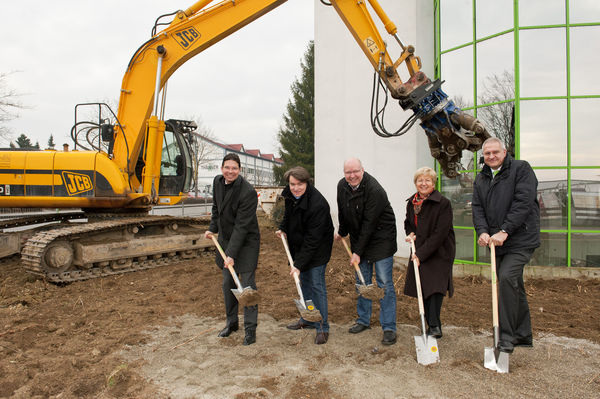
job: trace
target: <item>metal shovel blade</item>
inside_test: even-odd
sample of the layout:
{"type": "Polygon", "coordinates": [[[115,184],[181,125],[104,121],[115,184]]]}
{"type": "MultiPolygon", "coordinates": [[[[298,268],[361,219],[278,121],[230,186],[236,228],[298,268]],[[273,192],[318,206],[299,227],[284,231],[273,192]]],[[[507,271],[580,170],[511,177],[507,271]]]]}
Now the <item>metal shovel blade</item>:
{"type": "Polygon", "coordinates": [[[364,284],[356,284],[358,291],[359,295],[364,297],[366,299],[374,301],[377,301],[381,299],[386,295],[383,289],[374,284],[362,285],[364,284]]]}
{"type": "Polygon", "coordinates": [[[300,299],[294,299],[297,308],[302,318],[307,321],[312,322],[318,322],[322,320],[322,316],[319,310],[315,306],[312,300],[306,300],[306,307],[300,299]]]}
{"type": "Polygon", "coordinates": [[[509,353],[499,351],[492,347],[484,347],[484,367],[488,369],[496,371],[499,373],[509,373],[509,353]]]}
{"type": "Polygon", "coordinates": [[[432,336],[427,336],[422,335],[418,336],[414,336],[417,358],[418,363],[423,365],[427,365],[437,363],[440,361],[438,347],[436,338],[432,336]]]}
{"type": "Polygon", "coordinates": [[[260,298],[257,290],[250,287],[246,287],[241,290],[237,289],[231,289],[231,291],[234,295],[238,301],[239,306],[245,307],[248,306],[253,306],[258,304],[260,298]]]}

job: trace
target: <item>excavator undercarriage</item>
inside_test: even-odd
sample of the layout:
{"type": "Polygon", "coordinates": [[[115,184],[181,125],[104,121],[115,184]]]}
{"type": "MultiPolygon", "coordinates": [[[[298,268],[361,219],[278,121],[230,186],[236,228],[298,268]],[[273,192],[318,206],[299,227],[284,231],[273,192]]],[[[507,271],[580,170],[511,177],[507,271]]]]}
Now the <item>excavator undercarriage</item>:
{"type": "MultiPolygon", "coordinates": [[[[214,249],[211,241],[204,238],[204,231],[208,229],[209,218],[174,217],[168,216],[141,216],[105,220],[95,217],[84,223],[66,222],[52,225],[52,228],[44,228],[28,234],[28,238],[21,247],[21,263],[26,271],[43,277],[49,281],[56,283],[69,282],[153,268],[204,255],[213,255],[214,249]]],[[[9,237],[10,233],[3,236],[9,237]]]]}

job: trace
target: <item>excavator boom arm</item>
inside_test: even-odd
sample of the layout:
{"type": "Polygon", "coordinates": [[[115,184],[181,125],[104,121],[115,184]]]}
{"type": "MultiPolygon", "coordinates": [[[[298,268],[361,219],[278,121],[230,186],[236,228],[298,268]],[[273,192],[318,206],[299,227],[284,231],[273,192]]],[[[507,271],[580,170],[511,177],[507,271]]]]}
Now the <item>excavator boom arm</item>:
{"type": "MultiPolygon", "coordinates": [[[[162,134],[146,134],[157,95],[172,74],[189,59],[280,5],[287,0],[224,0],[212,5],[213,0],[200,0],[184,11],[178,11],[169,26],[156,34],[136,51],[129,64],[122,83],[118,113],[120,125],[116,126],[113,158],[122,172],[127,174],[135,181],[134,170],[145,139],[146,151],[150,148],[160,149],[162,134]],[[147,142],[154,137],[155,143],[147,142]]],[[[441,90],[441,81],[432,82],[422,71],[419,58],[414,55],[414,46],[404,46],[397,36],[397,29],[376,0],[330,0],[331,4],[354,38],[393,98],[397,99],[404,110],[413,109],[413,121],[419,119],[428,137],[432,155],[439,161],[446,174],[451,177],[456,176],[462,149],[477,150],[488,134],[480,123],[462,112],[441,90]],[[393,60],[367,6],[367,1],[388,32],[401,47],[400,56],[393,60]],[[408,69],[409,80],[402,82],[397,69],[403,64],[408,69]]],[[[373,123],[375,132],[386,137],[403,134],[406,128],[399,134],[381,134],[373,123]]],[[[157,126],[154,118],[150,126],[157,126]]],[[[150,185],[144,184],[144,193],[150,185]]]]}

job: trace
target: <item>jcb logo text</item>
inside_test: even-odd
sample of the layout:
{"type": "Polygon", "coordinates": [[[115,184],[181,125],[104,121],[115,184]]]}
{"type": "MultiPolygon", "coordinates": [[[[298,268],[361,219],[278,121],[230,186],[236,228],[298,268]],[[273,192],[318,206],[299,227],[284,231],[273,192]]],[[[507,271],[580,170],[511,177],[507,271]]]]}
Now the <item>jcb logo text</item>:
{"type": "Polygon", "coordinates": [[[63,171],[62,174],[64,183],[66,188],[69,195],[74,195],[89,191],[93,189],[91,178],[87,175],[70,172],[63,171]]]}
{"type": "Polygon", "coordinates": [[[186,29],[175,32],[172,36],[177,42],[184,50],[188,50],[195,41],[200,38],[200,34],[196,30],[195,28],[191,27],[186,29]]]}

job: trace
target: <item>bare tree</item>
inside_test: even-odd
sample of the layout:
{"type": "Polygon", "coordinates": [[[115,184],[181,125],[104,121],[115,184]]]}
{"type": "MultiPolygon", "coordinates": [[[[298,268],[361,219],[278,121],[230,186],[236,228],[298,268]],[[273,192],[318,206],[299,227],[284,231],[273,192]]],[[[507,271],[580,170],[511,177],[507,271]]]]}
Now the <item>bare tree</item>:
{"type": "Polygon", "coordinates": [[[197,126],[195,133],[190,137],[190,145],[193,159],[194,175],[194,190],[197,197],[199,192],[198,181],[198,172],[201,167],[211,164],[217,154],[217,148],[213,143],[216,138],[211,128],[205,125],[201,117],[194,116],[186,118],[186,120],[190,120],[195,122],[197,126]]]}
{"type": "Polygon", "coordinates": [[[479,96],[479,104],[494,104],[494,105],[478,108],[478,117],[484,124],[489,132],[504,142],[509,152],[514,156],[515,141],[514,110],[515,88],[514,75],[512,71],[505,70],[503,73],[491,75],[485,78],[483,84],[483,88],[479,96]]]}
{"type": "Polygon", "coordinates": [[[8,73],[0,73],[0,139],[10,141],[12,131],[4,124],[19,117],[17,111],[26,107],[18,101],[19,93],[9,87],[6,82],[7,78],[14,72],[8,73]]]}

